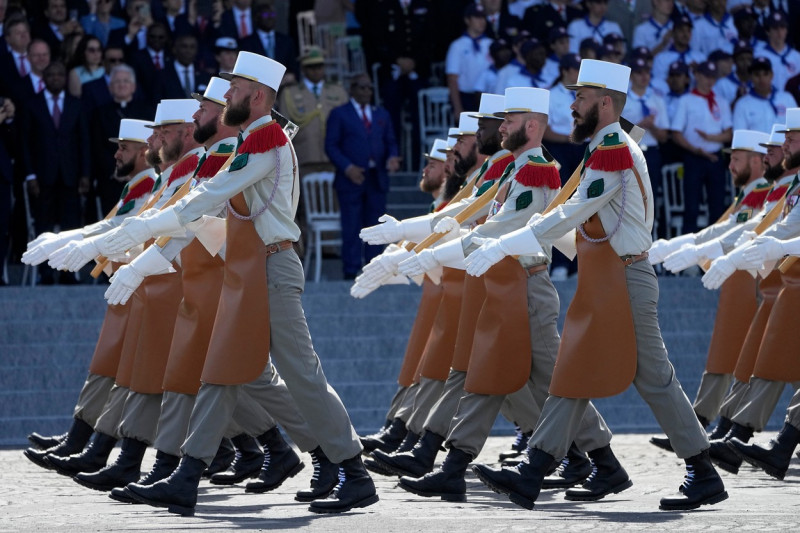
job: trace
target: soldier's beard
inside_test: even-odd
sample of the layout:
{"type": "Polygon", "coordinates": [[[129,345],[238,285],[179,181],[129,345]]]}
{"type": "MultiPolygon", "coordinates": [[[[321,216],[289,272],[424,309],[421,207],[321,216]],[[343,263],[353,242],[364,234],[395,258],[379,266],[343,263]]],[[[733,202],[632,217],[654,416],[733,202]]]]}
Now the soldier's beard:
{"type": "Polygon", "coordinates": [[[497,133],[484,141],[478,142],[478,150],[480,154],[485,155],[492,155],[496,153],[502,149],[499,133],[497,133]]]}
{"type": "Polygon", "coordinates": [[[162,162],[169,162],[173,163],[177,161],[184,152],[184,145],[182,139],[176,139],[172,145],[163,144],[159,152],[159,154],[162,162]]]}
{"type": "Polygon", "coordinates": [[[764,173],[764,177],[771,183],[778,179],[784,172],[784,168],[782,163],[772,166],[767,167],[764,173]]]}
{"type": "Polygon", "coordinates": [[[115,176],[118,178],[122,178],[126,177],[130,175],[134,169],[135,163],[133,159],[129,161],[117,164],[115,170],[115,176]]]}
{"type": "Polygon", "coordinates": [[[529,139],[525,131],[525,122],[517,130],[509,134],[507,138],[501,143],[502,147],[512,152],[528,143],[529,139]]]}
{"type": "MultiPolygon", "coordinates": [[[[579,124],[577,121],[574,121],[573,129],[570,135],[570,141],[575,144],[582,144],[585,140],[593,135],[597,127],[599,120],[599,104],[597,104],[583,116],[583,122],[579,124]]],[[[573,118],[578,118],[577,112],[573,112],[573,118]]]]}
{"type": "Polygon", "coordinates": [[[228,126],[238,126],[244,123],[249,118],[251,111],[250,102],[248,98],[237,104],[228,103],[224,109],[222,119],[224,124],[228,126]]]}
{"type": "Polygon", "coordinates": [[[785,170],[793,169],[799,167],[800,167],[800,152],[796,152],[788,155],[784,160],[784,166],[785,170]]]}
{"type": "Polygon", "coordinates": [[[427,193],[432,193],[440,188],[442,184],[444,177],[443,171],[438,178],[432,178],[428,175],[424,174],[419,186],[421,191],[427,193]]]}
{"type": "Polygon", "coordinates": [[[752,170],[751,164],[748,161],[747,167],[738,172],[733,174],[733,185],[738,188],[742,187],[746,184],[750,177],[752,170]]]}
{"type": "Polygon", "coordinates": [[[205,144],[206,141],[212,137],[217,134],[218,130],[217,119],[210,121],[204,125],[195,124],[197,125],[193,133],[194,140],[200,144],[205,144]]]}
{"type": "Polygon", "coordinates": [[[152,167],[156,167],[162,163],[158,150],[147,149],[145,153],[145,159],[148,165],[152,167]]]}
{"type": "Polygon", "coordinates": [[[461,187],[465,180],[465,175],[455,172],[450,176],[448,177],[445,183],[445,187],[443,196],[445,201],[451,200],[457,193],[461,187]]]}
{"type": "Polygon", "coordinates": [[[472,150],[468,153],[466,157],[462,157],[460,154],[456,154],[455,157],[454,167],[457,174],[462,175],[466,175],[466,173],[476,165],[477,161],[477,151],[475,146],[473,146],[472,150]]]}

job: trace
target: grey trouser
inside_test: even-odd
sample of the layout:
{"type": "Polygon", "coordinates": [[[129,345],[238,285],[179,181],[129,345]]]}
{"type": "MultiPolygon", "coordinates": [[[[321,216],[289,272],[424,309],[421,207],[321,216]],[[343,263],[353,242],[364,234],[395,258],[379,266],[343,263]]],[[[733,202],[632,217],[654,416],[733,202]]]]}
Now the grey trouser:
{"type": "Polygon", "coordinates": [[[109,392],[107,399],[102,412],[98,418],[94,428],[96,432],[117,438],[121,438],[119,431],[119,424],[122,417],[125,401],[129,392],[129,388],[114,385],[109,392]]]}
{"type": "Polygon", "coordinates": [[[405,397],[408,391],[409,387],[399,386],[398,387],[390,403],[390,406],[386,416],[386,420],[391,420],[397,417],[397,412],[401,407],[403,403],[405,397]]]}
{"type": "MultiPolygon", "coordinates": [[[[767,380],[753,376],[750,380],[749,387],[732,418],[733,422],[747,427],[757,431],[762,431],[774,410],[787,382],[767,380]]],[[[800,382],[794,382],[790,385],[797,391],[800,382]]]]}
{"type": "MultiPolygon", "coordinates": [[[[534,399],[529,387],[525,386],[519,390],[503,397],[504,400],[500,408],[500,414],[508,420],[513,423],[524,433],[532,432],[541,413],[541,406],[537,405],[534,399]]],[[[451,430],[453,425],[451,422],[451,430]]]]}
{"type": "Polygon", "coordinates": [[[81,391],[73,412],[73,417],[81,420],[94,427],[106,403],[110,391],[114,384],[114,378],[89,373],[81,391]]]}
{"type": "Polygon", "coordinates": [[[464,385],[467,373],[451,369],[447,379],[444,384],[442,391],[438,399],[431,409],[423,425],[425,432],[432,432],[442,437],[446,437],[451,423],[458,408],[459,402],[464,393],[464,385]]]}
{"type": "Polygon", "coordinates": [[[730,390],[724,399],[720,409],[720,416],[731,420],[738,409],[740,403],[745,396],[749,387],[749,383],[745,383],[738,380],[734,379],[730,390]]]}
{"type": "Polygon", "coordinates": [[[693,406],[695,413],[709,421],[713,421],[720,413],[720,409],[727,394],[730,389],[733,378],[733,374],[721,374],[709,373],[704,371],[696,396],[693,406]]]}
{"type": "Polygon", "coordinates": [[[196,396],[166,390],[163,394],[157,433],[153,447],[164,453],[175,456],[180,456],[180,448],[186,437],[189,420],[194,404],[196,396]]]}
{"type": "MultiPolygon", "coordinates": [[[[531,399],[524,411],[513,414],[515,422],[535,427],[541,413],[540,408],[547,397],[560,340],[557,328],[559,305],[558,295],[546,271],[529,276],[527,286],[529,325],[531,340],[531,369],[526,385],[519,391],[507,396],[495,396],[470,393],[465,393],[452,420],[447,444],[469,453],[474,457],[479,454],[505,399],[520,405],[519,401],[514,402],[514,398],[531,399]]],[[[591,403],[578,434],[584,437],[582,449],[591,450],[607,445],[611,439],[611,433],[591,403]]]]}
{"type": "Polygon", "coordinates": [[[120,421],[118,433],[121,438],[130,438],[152,445],[157,432],[162,400],[162,394],[146,394],[130,391],[127,396],[120,421]]]}
{"type": "MultiPolygon", "coordinates": [[[[303,270],[295,252],[290,249],[271,255],[267,261],[270,316],[270,337],[264,340],[264,348],[269,349],[271,360],[275,363],[298,410],[311,429],[312,434],[330,460],[337,463],[360,454],[362,448],[342,402],[325,377],[318,357],[314,350],[302,306],[301,295],[304,284],[303,270]]],[[[240,392],[250,394],[275,417],[279,409],[269,405],[264,388],[273,381],[271,365],[267,365],[262,375],[253,383],[245,385],[216,385],[205,383],[200,387],[190,421],[187,439],[182,449],[183,453],[202,460],[208,464],[212,461],[230,419],[235,411],[240,392]]],[[[302,448],[304,444],[294,441],[302,448]]]]}
{"type": "MultiPolygon", "coordinates": [[[[658,296],[658,283],[652,267],[647,261],[640,261],[625,269],[629,297],[632,311],[637,348],[637,368],[633,383],[642,398],[647,402],[678,456],[682,459],[696,455],[709,447],[707,436],[680,384],[676,379],[674,369],[669,361],[658,324],[657,308],[658,296]]],[[[539,422],[529,442],[529,447],[540,449],[557,458],[563,457],[574,440],[580,426],[581,419],[590,403],[588,399],[576,399],[559,397],[550,395],[544,405],[539,422]]]]}
{"type": "Polygon", "coordinates": [[[796,390],[791,400],[787,409],[786,417],[785,422],[791,425],[796,429],[800,429],[800,390],[796,390]]]}
{"type": "Polygon", "coordinates": [[[420,376],[420,381],[417,389],[411,414],[406,422],[406,428],[416,434],[422,434],[424,424],[432,408],[439,398],[445,385],[445,381],[434,380],[420,376]]]}

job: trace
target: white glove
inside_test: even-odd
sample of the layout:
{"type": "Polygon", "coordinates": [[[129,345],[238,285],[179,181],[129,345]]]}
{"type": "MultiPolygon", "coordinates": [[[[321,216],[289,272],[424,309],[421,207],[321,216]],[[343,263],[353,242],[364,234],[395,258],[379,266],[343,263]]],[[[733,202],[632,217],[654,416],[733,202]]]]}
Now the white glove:
{"type": "Polygon", "coordinates": [[[401,240],[409,240],[414,242],[418,242],[426,237],[431,233],[430,222],[431,219],[429,215],[408,219],[403,221],[399,221],[393,217],[385,214],[379,218],[380,224],[362,229],[359,235],[364,242],[375,245],[385,244],[401,240]]]}
{"type": "Polygon", "coordinates": [[[49,264],[53,269],[66,270],[73,272],[80,270],[87,263],[101,254],[96,244],[103,236],[95,236],[79,242],[72,242],[52,254],[50,258],[49,264]]]}
{"type": "Polygon", "coordinates": [[[715,259],[724,254],[721,245],[718,240],[715,239],[699,245],[689,244],[685,245],[677,251],[670,254],[664,259],[664,267],[670,271],[676,273],[698,264],[706,259],[715,259]]]}
{"type": "Polygon", "coordinates": [[[54,236],[41,242],[35,246],[29,246],[28,250],[22,255],[21,259],[24,264],[31,265],[38,265],[47,260],[51,254],[68,243],[74,241],[78,241],[84,239],[80,229],[60,232],[54,236]]]}
{"type": "Polygon", "coordinates": [[[544,253],[539,243],[528,225],[496,239],[473,238],[473,242],[481,245],[479,249],[471,253],[466,259],[467,273],[474,276],[483,275],[488,269],[506,256],[517,255],[536,255],[544,253]]]}
{"type": "Polygon", "coordinates": [[[688,233],[688,234],[676,237],[669,240],[659,239],[653,243],[649,251],[648,261],[653,265],[660,263],[669,255],[687,244],[694,244],[695,237],[694,233],[688,233]]]}
{"type": "Polygon", "coordinates": [[[750,246],[745,249],[743,253],[744,260],[750,263],[761,265],[768,261],[777,260],[790,253],[784,248],[784,243],[793,241],[782,241],[776,238],[768,236],[763,236],[757,238],[751,242],[750,246]]]}
{"type": "Polygon", "coordinates": [[[364,281],[379,286],[383,284],[397,274],[397,264],[409,257],[414,253],[398,246],[394,251],[384,254],[368,265],[369,268],[365,267],[362,274],[364,281]]]}
{"type": "Polygon", "coordinates": [[[434,228],[434,232],[440,234],[447,233],[451,233],[457,236],[460,232],[460,225],[456,219],[452,217],[444,217],[438,222],[434,228]]]}
{"type": "Polygon", "coordinates": [[[707,289],[713,290],[718,288],[737,270],[745,270],[758,268],[759,264],[745,259],[745,252],[753,245],[749,243],[736,248],[728,254],[718,258],[713,261],[709,269],[703,277],[702,282],[707,289]]]}
{"type": "Polygon", "coordinates": [[[433,249],[426,249],[415,254],[399,263],[398,268],[399,273],[412,277],[420,275],[441,265],[434,256],[433,249]]]}
{"type": "Polygon", "coordinates": [[[738,238],[735,242],[735,247],[738,247],[749,242],[759,236],[755,231],[745,230],[738,238]]]}
{"type": "Polygon", "coordinates": [[[150,218],[131,217],[126,219],[121,226],[105,235],[100,247],[106,255],[118,254],[123,252],[156,236],[180,236],[185,235],[185,231],[172,208],[166,208],[150,218]]]}
{"type": "Polygon", "coordinates": [[[110,305],[124,305],[146,276],[175,272],[170,262],[162,256],[157,246],[150,246],[128,265],[120,267],[110,280],[111,283],[104,296],[110,305]]]}
{"type": "Polygon", "coordinates": [[[58,234],[51,232],[44,232],[33,240],[28,243],[26,250],[27,251],[40,244],[50,239],[57,238],[58,234]]]}

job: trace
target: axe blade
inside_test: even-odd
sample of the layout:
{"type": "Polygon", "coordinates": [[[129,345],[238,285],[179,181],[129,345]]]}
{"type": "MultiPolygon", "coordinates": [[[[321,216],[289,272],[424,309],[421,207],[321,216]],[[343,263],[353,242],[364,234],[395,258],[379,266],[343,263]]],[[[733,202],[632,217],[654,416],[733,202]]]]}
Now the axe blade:
{"type": "Polygon", "coordinates": [[[623,117],[620,117],[619,121],[622,128],[637,144],[641,141],[645,133],[644,129],[634,124],[628,120],[623,117]]]}

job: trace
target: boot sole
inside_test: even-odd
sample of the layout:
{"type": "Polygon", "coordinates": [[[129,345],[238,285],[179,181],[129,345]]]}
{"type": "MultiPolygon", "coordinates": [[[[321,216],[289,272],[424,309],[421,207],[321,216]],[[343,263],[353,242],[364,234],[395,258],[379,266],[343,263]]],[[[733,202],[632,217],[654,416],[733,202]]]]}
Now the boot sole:
{"type": "Polygon", "coordinates": [[[123,488],[125,496],[112,493],[109,493],[109,498],[116,501],[121,503],[132,504],[138,504],[142,503],[135,499],[127,488],[123,488]]]}
{"type": "Polygon", "coordinates": [[[466,502],[467,498],[466,493],[462,494],[449,493],[433,492],[422,491],[405,484],[401,481],[397,485],[406,491],[422,497],[439,497],[442,501],[461,502],[466,502]]]}
{"type": "Polygon", "coordinates": [[[589,474],[585,475],[587,476],[572,480],[566,480],[552,481],[548,482],[546,479],[544,480],[541,488],[544,490],[552,489],[556,489],[571,488],[584,482],[589,476],[589,474]]]}
{"type": "Polygon", "coordinates": [[[45,461],[49,464],[51,469],[64,476],[69,477],[73,477],[80,473],[93,473],[98,471],[106,466],[105,464],[100,466],[94,466],[89,469],[68,469],[61,466],[53,462],[47,457],[45,457],[45,461]]]}
{"type": "Polygon", "coordinates": [[[72,478],[75,482],[87,488],[98,491],[103,492],[110,492],[112,489],[117,488],[125,487],[128,483],[136,483],[141,475],[137,475],[136,479],[130,480],[122,480],[117,484],[101,484],[95,483],[81,479],[77,477],[72,478]]]}
{"type": "Polygon", "coordinates": [[[373,461],[378,467],[386,469],[390,474],[388,475],[394,475],[400,477],[405,476],[414,478],[418,478],[423,476],[431,471],[430,469],[425,471],[420,472],[416,472],[403,469],[389,464],[374,456],[373,457],[373,461]]]}
{"type": "Polygon", "coordinates": [[[315,497],[302,497],[295,494],[295,501],[306,503],[309,503],[314,501],[326,499],[334,491],[335,486],[326,492],[322,493],[315,497]]]}
{"type": "Polygon", "coordinates": [[[736,455],[749,464],[762,470],[769,475],[779,480],[783,480],[788,469],[779,469],[774,466],[767,463],[751,457],[745,454],[736,447],[737,446],[730,445],[736,455]]]}
{"type": "Polygon", "coordinates": [[[234,485],[246,480],[256,478],[260,473],[261,469],[260,467],[252,471],[237,474],[236,476],[215,479],[214,476],[219,474],[214,474],[208,479],[211,484],[222,486],[227,486],[234,485]]]}
{"type": "Polygon", "coordinates": [[[128,488],[128,493],[136,500],[140,503],[152,506],[154,507],[165,508],[171,513],[183,516],[194,516],[195,512],[195,508],[172,504],[150,499],[142,496],[129,489],[128,488]]]}
{"type": "Polygon", "coordinates": [[[291,470],[278,482],[270,486],[252,488],[250,487],[246,487],[245,490],[246,493],[264,493],[275,489],[279,487],[288,479],[294,476],[301,471],[302,471],[305,465],[303,462],[300,462],[291,470]]]}
{"type": "Polygon", "coordinates": [[[472,470],[479,479],[489,488],[495,493],[508,496],[510,501],[526,509],[531,510],[534,508],[534,501],[529,498],[517,493],[497,484],[492,480],[484,475],[480,470],[473,466],[472,470]]]}
{"type": "Polygon", "coordinates": [[[629,479],[624,482],[616,486],[601,494],[588,495],[575,495],[565,494],[565,499],[571,501],[597,501],[611,494],[615,494],[623,491],[629,488],[633,485],[632,481],[629,479]]]}
{"type": "Polygon", "coordinates": [[[317,507],[310,505],[308,509],[311,512],[322,514],[333,514],[346,512],[356,508],[363,508],[379,502],[379,498],[377,494],[372,495],[348,506],[340,507],[317,507]]]}
{"type": "Polygon", "coordinates": [[[702,501],[691,504],[680,504],[672,506],[666,506],[662,504],[659,507],[660,510],[667,511],[684,511],[697,509],[703,505],[710,505],[718,503],[728,499],[728,493],[725,491],[722,492],[709,497],[702,501]]]}
{"type": "Polygon", "coordinates": [[[394,477],[396,475],[394,473],[384,467],[372,458],[371,454],[364,462],[365,468],[371,472],[381,475],[390,477],[394,477]]]}

